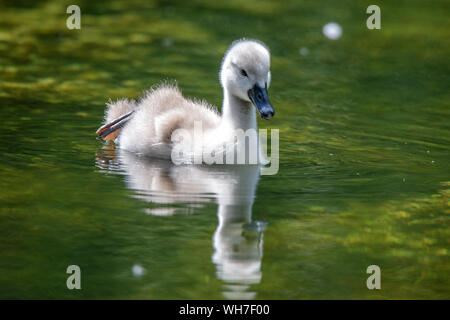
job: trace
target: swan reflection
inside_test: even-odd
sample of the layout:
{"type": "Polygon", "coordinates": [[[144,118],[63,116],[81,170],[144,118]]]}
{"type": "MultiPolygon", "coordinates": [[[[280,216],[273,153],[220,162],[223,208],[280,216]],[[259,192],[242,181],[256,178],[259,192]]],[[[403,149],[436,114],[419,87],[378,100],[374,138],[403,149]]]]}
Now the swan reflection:
{"type": "Polygon", "coordinates": [[[188,214],[209,202],[217,202],[218,226],[213,236],[213,249],[212,261],[216,266],[216,272],[217,278],[224,282],[224,297],[231,299],[251,299],[256,296],[256,292],[252,292],[250,286],[260,283],[262,277],[261,266],[263,251],[263,234],[266,225],[262,222],[252,221],[252,208],[259,177],[260,167],[256,165],[220,165],[176,166],[169,161],[141,157],[123,150],[104,150],[97,156],[97,167],[102,171],[110,173],[119,173],[125,175],[125,182],[128,188],[134,191],[133,196],[147,202],[161,204],[156,208],[149,208],[145,209],[146,214],[159,215],[188,214]],[[173,204],[184,204],[179,206],[173,204]]]}

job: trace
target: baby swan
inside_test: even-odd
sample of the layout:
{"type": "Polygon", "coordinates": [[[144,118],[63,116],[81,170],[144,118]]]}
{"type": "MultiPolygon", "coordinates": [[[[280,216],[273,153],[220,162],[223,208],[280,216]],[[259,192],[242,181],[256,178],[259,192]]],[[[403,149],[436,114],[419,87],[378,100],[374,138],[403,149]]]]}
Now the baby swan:
{"type": "Polygon", "coordinates": [[[225,154],[231,145],[234,150],[241,147],[236,140],[236,130],[241,130],[247,133],[250,128],[257,136],[257,124],[254,106],[258,111],[263,119],[271,119],[274,115],[274,110],[269,100],[267,90],[270,84],[271,77],[270,70],[270,54],[268,49],[261,41],[242,39],[234,42],[227,51],[224,56],[220,72],[220,81],[223,88],[223,106],[221,115],[216,112],[214,107],[202,101],[186,99],[175,85],[164,84],[149,90],[138,102],[125,99],[108,104],[105,114],[105,124],[97,130],[98,138],[118,143],[120,148],[140,154],[173,159],[173,151],[176,149],[185,155],[196,156],[196,151],[202,153],[206,150],[219,150],[225,154]],[[174,139],[177,133],[182,133],[180,138],[174,139]],[[199,140],[197,134],[199,129],[202,133],[199,140]],[[186,138],[186,134],[190,136],[195,139],[186,138]]]}

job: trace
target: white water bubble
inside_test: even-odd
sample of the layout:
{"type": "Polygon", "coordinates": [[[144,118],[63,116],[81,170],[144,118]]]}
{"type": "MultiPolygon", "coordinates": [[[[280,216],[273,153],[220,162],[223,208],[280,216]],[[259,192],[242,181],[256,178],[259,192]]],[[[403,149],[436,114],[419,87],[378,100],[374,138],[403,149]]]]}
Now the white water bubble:
{"type": "Polygon", "coordinates": [[[162,45],[165,47],[169,47],[173,45],[173,40],[170,38],[164,38],[162,41],[162,45]]]}
{"type": "Polygon", "coordinates": [[[309,53],[309,49],[305,47],[301,47],[299,50],[299,54],[303,56],[307,56],[309,53]]]}
{"type": "Polygon", "coordinates": [[[330,39],[335,40],[339,39],[342,35],[342,29],[340,25],[334,22],[330,22],[323,26],[323,33],[326,37],[330,39]]]}
{"type": "Polygon", "coordinates": [[[133,276],[138,277],[142,276],[146,273],[146,269],[139,264],[134,264],[132,268],[132,270],[133,276]]]}

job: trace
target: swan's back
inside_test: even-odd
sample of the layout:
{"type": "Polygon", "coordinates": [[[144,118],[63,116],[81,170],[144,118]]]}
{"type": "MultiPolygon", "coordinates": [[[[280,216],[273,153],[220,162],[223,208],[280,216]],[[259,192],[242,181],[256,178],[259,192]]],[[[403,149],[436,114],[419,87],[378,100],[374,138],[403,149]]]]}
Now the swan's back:
{"type": "Polygon", "coordinates": [[[144,97],[136,104],[130,101],[128,107],[124,106],[127,102],[122,100],[115,104],[110,104],[106,113],[106,123],[110,122],[129,111],[134,110],[133,114],[130,119],[122,129],[118,138],[121,148],[131,151],[145,154],[149,152],[148,146],[154,145],[156,150],[163,148],[162,153],[168,148],[171,142],[171,137],[173,132],[178,129],[185,129],[191,132],[196,121],[201,122],[204,131],[215,128],[220,124],[220,116],[214,107],[203,101],[198,101],[185,98],[177,86],[170,84],[163,84],[151,89],[145,93],[144,97]]]}

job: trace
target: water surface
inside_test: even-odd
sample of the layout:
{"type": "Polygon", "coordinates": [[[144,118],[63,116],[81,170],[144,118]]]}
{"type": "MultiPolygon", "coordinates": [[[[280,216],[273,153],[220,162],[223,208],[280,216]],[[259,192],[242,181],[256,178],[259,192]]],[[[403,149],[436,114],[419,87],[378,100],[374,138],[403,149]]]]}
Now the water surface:
{"type": "Polygon", "coordinates": [[[383,29],[371,31],[365,27],[367,1],[276,1],[229,1],[223,4],[199,1],[169,3],[162,1],[78,1],[82,11],[82,30],[67,30],[65,8],[74,1],[0,1],[0,155],[0,298],[205,299],[239,298],[262,299],[449,298],[449,223],[450,167],[448,3],[441,1],[380,1],[383,29]],[[253,168],[173,167],[159,160],[136,158],[95,140],[95,129],[101,124],[106,100],[124,97],[137,98],[144,90],[164,79],[176,80],[186,96],[203,98],[220,107],[222,97],[218,77],[221,59],[230,42],[244,36],[260,39],[272,49],[272,83],[269,93],[277,113],[275,119],[258,123],[263,128],[280,128],[280,169],[278,175],[258,177],[253,168]],[[373,264],[382,267],[382,291],[366,289],[366,267],[373,264]],[[66,267],[75,263],[82,269],[82,290],[66,289],[66,267]],[[333,20],[343,27],[342,38],[332,41],[321,35],[322,26],[333,20]]]}

